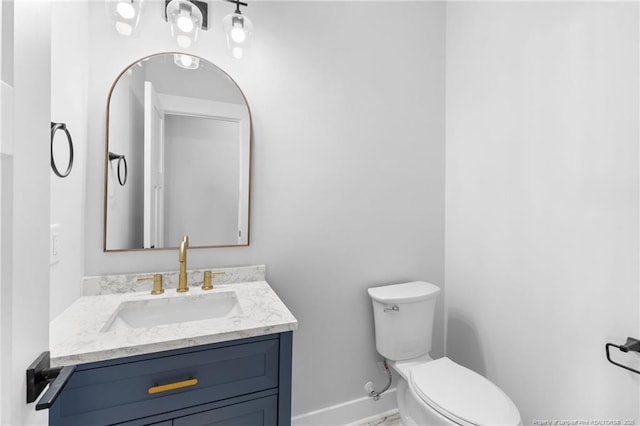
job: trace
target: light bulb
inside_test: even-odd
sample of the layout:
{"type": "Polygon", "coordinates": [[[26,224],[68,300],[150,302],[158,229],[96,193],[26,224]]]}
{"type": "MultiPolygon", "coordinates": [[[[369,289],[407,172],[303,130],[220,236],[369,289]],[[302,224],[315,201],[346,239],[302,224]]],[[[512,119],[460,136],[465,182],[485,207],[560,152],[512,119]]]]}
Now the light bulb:
{"type": "Polygon", "coordinates": [[[176,38],[177,44],[182,48],[187,48],[191,46],[192,40],[188,36],[182,35],[178,35],[176,38]]]}
{"type": "Polygon", "coordinates": [[[246,34],[243,27],[240,25],[234,25],[234,27],[231,31],[230,35],[233,41],[237,43],[241,43],[245,41],[246,38],[246,34]]]}
{"type": "Polygon", "coordinates": [[[194,24],[190,16],[187,16],[183,15],[179,17],[178,16],[176,23],[176,24],[180,30],[186,33],[188,33],[192,32],[194,28],[194,24]]]}
{"type": "Polygon", "coordinates": [[[203,15],[197,5],[187,0],[171,0],[167,5],[166,9],[167,19],[170,24],[171,33],[180,48],[189,48],[193,43],[197,41],[199,31],[202,27],[203,23],[203,15]]]}
{"type": "Polygon", "coordinates": [[[125,36],[129,36],[131,35],[133,31],[133,27],[129,24],[124,22],[119,21],[115,23],[115,28],[118,33],[125,36]]]}
{"type": "Polygon", "coordinates": [[[131,19],[135,16],[136,12],[135,9],[131,3],[124,1],[119,1],[116,6],[116,10],[119,15],[125,19],[131,19]]]}
{"type": "Polygon", "coordinates": [[[227,15],[223,20],[223,30],[226,36],[227,47],[227,51],[229,55],[236,59],[240,59],[247,55],[248,49],[250,48],[253,31],[253,25],[250,19],[236,11],[236,13],[227,15]]]}
{"type": "Polygon", "coordinates": [[[185,67],[189,67],[191,66],[193,62],[193,58],[191,56],[187,55],[180,55],[180,60],[181,64],[185,67]]]}
{"type": "Polygon", "coordinates": [[[105,3],[107,7],[110,23],[118,34],[129,37],[134,34],[138,25],[144,0],[107,0],[105,3]]]}
{"type": "Polygon", "coordinates": [[[174,63],[178,66],[182,68],[193,70],[199,68],[199,64],[200,58],[185,54],[174,54],[174,63]]]}

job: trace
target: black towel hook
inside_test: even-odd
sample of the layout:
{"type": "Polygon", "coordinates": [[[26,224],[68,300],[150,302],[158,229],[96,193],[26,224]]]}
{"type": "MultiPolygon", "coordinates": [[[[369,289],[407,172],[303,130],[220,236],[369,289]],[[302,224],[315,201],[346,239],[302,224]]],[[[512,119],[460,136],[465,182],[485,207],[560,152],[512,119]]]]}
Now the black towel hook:
{"type": "Polygon", "coordinates": [[[125,186],[128,176],[128,168],[125,156],[123,155],[113,153],[109,151],[108,155],[109,157],[109,161],[118,160],[117,167],[117,173],[118,181],[121,186],[125,186]],[[121,168],[122,163],[124,166],[124,178],[122,177],[121,168]]]}
{"type": "Polygon", "coordinates": [[[70,173],[72,169],[74,160],[74,150],[72,138],[67,128],[65,123],[59,123],[51,122],[51,127],[50,160],[50,164],[53,171],[58,177],[63,178],[67,177],[70,173]],[[61,173],[57,167],[54,157],[54,139],[55,133],[59,130],[64,131],[66,135],[69,149],[69,160],[67,168],[65,172],[61,173]]]}
{"type": "Polygon", "coordinates": [[[638,374],[640,374],[640,371],[636,370],[632,368],[618,363],[611,360],[609,348],[612,347],[618,348],[622,352],[628,353],[629,352],[640,352],[640,340],[628,336],[626,343],[622,345],[616,345],[612,343],[607,343],[605,346],[606,356],[608,361],[613,364],[617,366],[638,374]]]}

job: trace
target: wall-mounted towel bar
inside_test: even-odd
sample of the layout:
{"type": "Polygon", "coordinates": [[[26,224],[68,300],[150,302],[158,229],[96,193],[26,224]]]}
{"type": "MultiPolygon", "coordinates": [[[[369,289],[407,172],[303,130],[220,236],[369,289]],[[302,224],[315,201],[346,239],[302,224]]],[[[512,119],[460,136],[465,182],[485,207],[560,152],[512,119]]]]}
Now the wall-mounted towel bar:
{"type": "Polygon", "coordinates": [[[636,370],[632,368],[618,363],[611,360],[610,353],[610,347],[618,348],[622,352],[640,352],[640,340],[628,337],[626,343],[622,345],[616,345],[612,343],[607,343],[605,346],[606,355],[609,362],[617,366],[633,372],[640,375],[640,371],[636,370]]]}
{"type": "Polygon", "coordinates": [[[67,128],[65,123],[59,123],[51,122],[51,131],[50,154],[51,158],[50,160],[50,164],[53,171],[58,177],[63,178],[67,177],[70,173],[72,169],[73,165],[74,157],[74,151],[73,142],[70,134],[67,128]],[[63,173],[60,172],[56,164],[54,156],[54,138],[55,134],[59,129],[65,132],[68,144],[69,154],[69,159],[67,168],[65,172],[63,173]]]}
{"type": "Polygon", "coordinates": [[[121,186],[124,186],[126,183],[128,175],[128,168],[125,156],[109,152],[109,161],[118,160],[117,167],[117,175],[118,181],[121,186]],[[121,165],[124,164],[124,177],[122,177],[121,165]]]}

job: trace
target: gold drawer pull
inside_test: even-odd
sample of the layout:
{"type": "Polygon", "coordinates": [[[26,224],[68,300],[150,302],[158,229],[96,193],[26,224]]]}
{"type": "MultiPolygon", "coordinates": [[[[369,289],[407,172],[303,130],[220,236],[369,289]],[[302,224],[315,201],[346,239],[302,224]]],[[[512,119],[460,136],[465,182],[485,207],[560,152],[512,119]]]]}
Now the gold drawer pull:
{"type": "Polygon", "coordinates": [[[148,389],[148,394],[155,394],[178,389],[197,385],[198,380],[194,378],[164,385],[160,385],[154,386],[148,389]]]}

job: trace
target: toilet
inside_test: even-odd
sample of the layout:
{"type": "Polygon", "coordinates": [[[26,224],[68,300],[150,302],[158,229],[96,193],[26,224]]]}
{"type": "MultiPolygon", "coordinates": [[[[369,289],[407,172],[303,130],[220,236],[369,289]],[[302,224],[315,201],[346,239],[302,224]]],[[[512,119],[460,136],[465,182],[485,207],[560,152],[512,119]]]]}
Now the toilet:
{"type": "Polygon", "coordinates": [[[441,290],[433,284],[417,281],[405,283],[369,288],[368,292],[372,300],[374,313],[376,349],[387,361],[389,367],[399,375],[397,387],[397,402],[403,426],[438,426],[442,425],[481,426],[522,426],[521,418],[517,407],[501,389],[484,377],[460,365],[445,357],[434,360],[429,356],[432,340],[433,322],[436,300],[441,290]]]}

